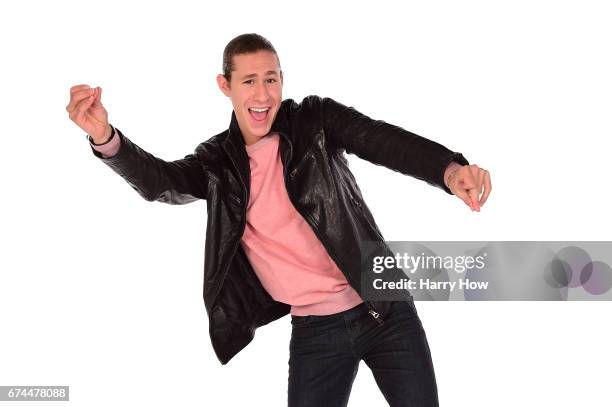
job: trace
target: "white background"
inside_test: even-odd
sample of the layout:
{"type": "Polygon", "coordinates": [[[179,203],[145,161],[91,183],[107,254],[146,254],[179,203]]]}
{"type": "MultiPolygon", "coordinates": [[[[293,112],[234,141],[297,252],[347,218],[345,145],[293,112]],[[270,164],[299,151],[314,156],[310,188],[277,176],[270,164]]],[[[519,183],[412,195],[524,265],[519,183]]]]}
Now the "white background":
{"type": "MultiPolygon", "coordinates": [[[[401,2],[374,6],[372,2],[195,2],[41,1],[3,2],[0,8],[0,115],[2,124],[0,306],[0,385],[70,385],[70,402],[53,405],[92,406],[126,405],[231,406],[281,406],[286,404],[289,316],[258,329],[254,341],[223,367],[211,348],[202,296],[205,201],[179,206],[147,202],[91,153],[83,131],[70,121],[66,110],[71,85],[83,83],[101,87],[110,122],[141,147],[166,160],[182,158],[204,140],[228,127],[232,104],[218,89],[215,80],[225,43],[243,32],[257,32],[269,38],[277,49],[285,77],[284,97],[299,100],[310,94],[332,97],[374,118],[384,120],[440,142],[491,172],[494,191],[480,213],[472,213],[459,199],[425,183],[350,156],[351,167],[386,240],[610,240],[609,158],[612,101],[611,16],[603,1],[460,1],[401,2]]],[[[608,406],[612,304],[570,302],[416,303],[432,350],[441,406],[608,406]]],[[[349,406],[386,406],[367,366],[362,363],[350,399],[349,406]]]]}

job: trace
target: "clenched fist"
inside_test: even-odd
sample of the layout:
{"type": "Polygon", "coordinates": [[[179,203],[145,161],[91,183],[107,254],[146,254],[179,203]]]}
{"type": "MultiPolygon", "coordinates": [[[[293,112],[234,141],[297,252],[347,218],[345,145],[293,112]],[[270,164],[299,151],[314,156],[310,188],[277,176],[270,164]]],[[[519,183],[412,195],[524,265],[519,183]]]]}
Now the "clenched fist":
{"type": "Polygon", "coordinates": [[[70,100],[66,108],[69,114],[69,118],[73,121],[92,138],[94,143],[101,144],[107,141],[111,136],[112,130],[108,122],[108,114],[101,102],[102,87],[91,88],[89,85],[82,84],[71,87],[70,92],[70,100]]]}

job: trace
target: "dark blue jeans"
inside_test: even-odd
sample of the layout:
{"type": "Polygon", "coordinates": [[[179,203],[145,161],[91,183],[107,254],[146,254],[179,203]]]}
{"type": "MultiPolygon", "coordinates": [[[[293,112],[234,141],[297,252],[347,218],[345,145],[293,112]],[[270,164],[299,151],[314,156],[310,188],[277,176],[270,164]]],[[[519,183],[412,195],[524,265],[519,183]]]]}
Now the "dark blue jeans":
{"type": "Polygon", "coordinates": [[[384,312],[377,309],[380,313],[378,320],[373,317],[364,303],[343,312],[322,316],[291,316],[292,331],[290,345],[288,388],[288,407],[334,407],[347,406],[352,385],[362,359],[371,370],[378,387],[391,407],[426,407],[438,406],[437,388],[429,346],[413,300],[388,302],[384,312]]]}

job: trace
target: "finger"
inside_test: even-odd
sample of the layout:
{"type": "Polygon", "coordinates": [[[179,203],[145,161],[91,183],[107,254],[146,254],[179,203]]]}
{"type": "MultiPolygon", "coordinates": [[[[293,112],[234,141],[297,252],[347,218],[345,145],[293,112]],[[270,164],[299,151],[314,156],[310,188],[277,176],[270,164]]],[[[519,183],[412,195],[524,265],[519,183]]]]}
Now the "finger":
{"type": "Polygon", "coordinates": [[[490,176],[489,172],[485,170],[484,182],[485,188],[484,187],[484,192],[481,199],[481,207],[485,203],[492,189],[491,183],[490,176]]]}
{"type": "Polygon", "coordinates": [[[98,108],[102,107],[101,99],[102,89],[101,87],[98,87],[94,89],[94,100],[92,105],[94,108],[98,108]]]}
{"type": "Polygon", "coordinates": [[[479,172],[480,172],[480,169],[477,164],[473,164],[468,166],[468,169],[472,175],[476,178],[477,177],[479,172]]]}
{"type": "Polygon", "coordinates": [[[451,181],[452,186],[454,187],[452,191],[457,197],[463,200],[465,204],[473,210],[474,209],[469,196],[468,197],[466,185],[470,185],[469,177],[471,177],[468,170],[464,170],[465,167],[456,171],[452,176],[456,176],[456,179],[451,181]]]}
{"type": "Polygon", "coordinates": [[[93,89],[89,88],[90,89],[84,89],[77,91],[73,94],[72,93],[71,99],[68,106],[67,105],[66,110],[70,112],[74,110],[76,106],[79,102],[93,94],[93,89]]]}
{"type": "Polygon", "coordinates": [[[459,174],[458,181],[459,185],[460,183],[461,188],[467,189],[471,189],[476,187],[476,182],[469,168],[466,170],[462,172],[464,173],[459,174]]]}
{"type": "Polygon", "coordinates": [[[483,180],[484,170],[477,165],[473,164],[468,166],[468,172],[470,181],[466,182],[465,185],[466,189],[468,189],[468,194],[472,203],[473,210],[479,211],[480,209],[479,198],[481,194],[483,187],[483,180]]]}
{"type": "Polygon", "coordinates": [[[466,190],[457,190],[455,194],[458,198],[459,198],[469,207],[473,209],[468,195],[466,190]]]}
{"type": "Polygon", "coordinates": [[[94,98],[93,95],[92,95],[79,102],[79,103],[74,110],[72,120],[78,123],[78,122],[82,121],[82,119],[86,111],[88,110],[92,103],[94,98]]]}
{"type": "Polygon", "coordinates": [[[93,95],[93,89],[89,88],[90,89],[85,89],[75,92],[71,97],[71,99],[66,109],[69,113],[73,112],[78,104],[79,103],[83,100],[92,95],[93,95]]]}
{"type": "Polygon", "coordinates": [[[480,207],[478,203],[478,190],[475,188],[473,188],[468,190],[468,194],[472,203],[473,209],[477,211],[481,210],[480,209],[480,207]]]}
{"type": "Polygon", "coordinates": [[[70,93],[71,95],[75,92],[79,90],[89,88],[90,86],[86,84],[81,84],[73,86],[70,89],[70,93]]]}
{"type": "Polygon", "coordinates": [[[78,122],[82,121],[84,115],[91,105],[93,101],[93,96],[91,96],[84,99],[76,106],[74,111],[73,114],[73,121],[78,122]]]}
{"type": "Polygon", "coordinates": [[[481,169],[479,169],[477,183],[477,196],[479,200],[481,196],[483,191],[484,182],[485,170],[481,169]]]}
{"type": "Polygon", "coordinates": [[[468,171],[471,176],[471,179],[474,180],[474,188],[477,187],[477,184],[481,170],[477,165],[473,164],[473,165],[468,166],[468,171]]]}

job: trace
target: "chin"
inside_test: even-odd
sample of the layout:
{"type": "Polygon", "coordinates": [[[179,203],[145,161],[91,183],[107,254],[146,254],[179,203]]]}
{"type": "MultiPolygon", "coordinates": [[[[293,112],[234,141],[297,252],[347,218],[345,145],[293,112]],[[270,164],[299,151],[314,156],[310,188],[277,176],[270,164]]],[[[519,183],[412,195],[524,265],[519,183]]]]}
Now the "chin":
{"type": "Polygon", "coordinates": [[[270,131],[271,130],[271,126],[270,126],[266,128],[265,129],[260,127],[256,128],[251,128],[251,134],[252,134],[258,137],[262,137],[267,135],[270,131]]]}
{"type": "Polygon", "coordinates": [[[261,131],[261,128],[259,131],[252,133],[254,134],[258,137],[263,137],[268,135],[269,132],[270,134],[270,129],[269,129],[265,131],[261,131]]]}

